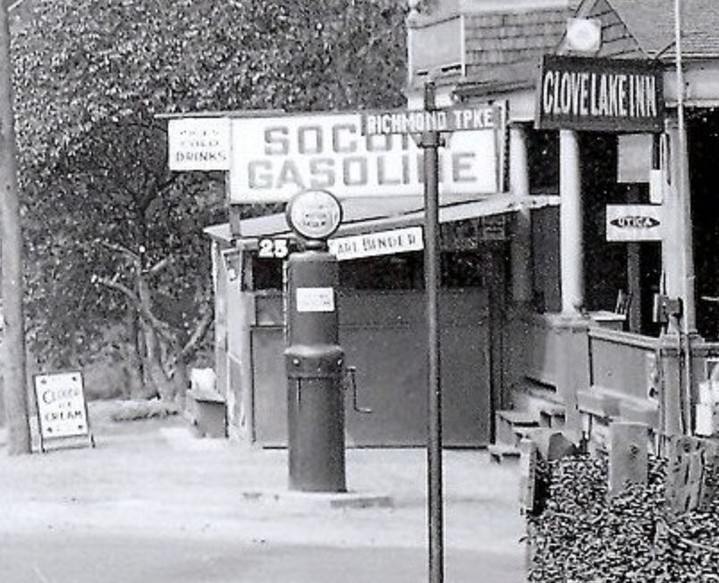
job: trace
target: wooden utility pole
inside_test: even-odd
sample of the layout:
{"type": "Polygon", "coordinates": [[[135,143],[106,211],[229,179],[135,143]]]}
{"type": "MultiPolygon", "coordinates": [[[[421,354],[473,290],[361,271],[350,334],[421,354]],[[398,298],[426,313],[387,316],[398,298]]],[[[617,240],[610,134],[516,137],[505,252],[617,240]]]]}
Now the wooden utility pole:
{"type": "Polygon", "coordinates": [[[2,360],[5,411],[8,428],[8,452],[11,456],[30,452],[31,448],[27,401],[26,368],[23,307],[23,263],[18,190],[12,83],[12,67],[10,55],[10,36],[7,4],[0,1],[0,224],[2,231],[2,300],[4,311],[4,320],[2,360]]]}

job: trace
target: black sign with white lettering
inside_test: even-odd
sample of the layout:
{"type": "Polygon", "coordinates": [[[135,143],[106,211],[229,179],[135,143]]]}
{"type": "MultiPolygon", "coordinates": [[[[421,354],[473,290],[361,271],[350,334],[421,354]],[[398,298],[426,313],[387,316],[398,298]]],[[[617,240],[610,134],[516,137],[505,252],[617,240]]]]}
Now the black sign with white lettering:
{"type": "Polygon", "coordinates": [[[537,90],[536,129],[567,129],[618,132],[661,132],[664,128],[664,108],[663,81],[661,65],[652,61],[623,59],[606,59],[545,55],[542,59],[540,82],[537,90]]]}

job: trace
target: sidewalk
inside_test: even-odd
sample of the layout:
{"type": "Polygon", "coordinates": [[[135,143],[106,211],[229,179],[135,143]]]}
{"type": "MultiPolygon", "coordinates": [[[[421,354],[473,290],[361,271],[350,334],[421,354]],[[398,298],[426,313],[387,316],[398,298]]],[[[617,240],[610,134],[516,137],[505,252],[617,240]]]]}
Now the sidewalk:
{"type": "MultiPolygon", "coordinates": [[[[254,543],[271,541],[274,545],[331,547],[338,549],[423,549],[427,547],[425,451],[421,449],[368,449],[347,451],[347,484],[351,491],[392,496],[393,508],[338,509],[247,500],[241,496],[242,491],[284,490],[287,479],[286,451],[257,449],[228,441],[195,439],[180,418],[114,424],[102,419],[102,404],[92,404],[90,415],[95,429],[97,448],[68,450],[10,458],[6,456],[0,435],[0,535],[30,536],[48,529],[78,533],[113,533],[121,537],[142,537],[192,539],[254,543]]],[[[444,456],[445,484],[445,539],[448,552],[484,552],[499,556],[520,570],[523,563],[522,524],[517,502],[518,482],[517,469],[490,464],[486,451],[446,451],[444,456]]]]}

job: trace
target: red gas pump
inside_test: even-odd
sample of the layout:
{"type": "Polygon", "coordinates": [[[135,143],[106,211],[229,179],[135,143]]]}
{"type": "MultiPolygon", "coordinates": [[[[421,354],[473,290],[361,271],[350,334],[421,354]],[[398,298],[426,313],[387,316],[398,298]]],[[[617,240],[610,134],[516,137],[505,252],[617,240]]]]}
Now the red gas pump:
{"type": "Polygon", "coordinates": [[[288,346],[285,351],[285,361],[288,384],[288,448],[290,489],[311,492],[346,492],[344,420],[344,353],[339,344],[336,293],[338,282],[338,263],[336,257],[328,252],[326,240],[340,226],[342,211],[339,201],[327,191],[305,191],[295,196],[287,206],[286,217],[291,228],[305,240],[305,250],[289,256],[287,270],[287,332],[288,346]]]}

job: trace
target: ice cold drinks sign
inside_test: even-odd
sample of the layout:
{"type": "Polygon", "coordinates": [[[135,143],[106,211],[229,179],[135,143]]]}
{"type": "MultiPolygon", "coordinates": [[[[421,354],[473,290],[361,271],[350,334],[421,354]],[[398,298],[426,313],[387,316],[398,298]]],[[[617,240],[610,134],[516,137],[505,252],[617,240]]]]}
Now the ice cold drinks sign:
{"type": "Polygon", "coordinates": [[[598,131],[637,132],[661,132],[664,128],[664,102],[661,66],[649,61],[621,59],[603,59],[544,55],[540,83],[537,92],[537,128],[542,129],[568,129],[598,131]]]}
{"type": "Polygon", "coordinates": [[[41,374],[34,377],[34,386],[38,412],[40,430],[44,439],[85,435],[89,432],[81,372],[68,372],[64,373],[41,374]]]}
{"type": "MultiPolygon", "coordinates": [[[[422,153],[410,135],[381,135],[367,136],[362,134],[362,116],[358,113],[338,114],[327,113],[258,118],[236,118],[232,120],[232,161],[230,173],[231,201],[235,203],[284,201],[303,189],[326,189],[342,199],[347,197],[422,196],[424,183],[422,153]]],[[[497,193],[499,183],[499,139],[501,135],[494,123],[484,129],[453,133],[447,147],[440,149],[440,193],[472,195],[497,193]]]]}

